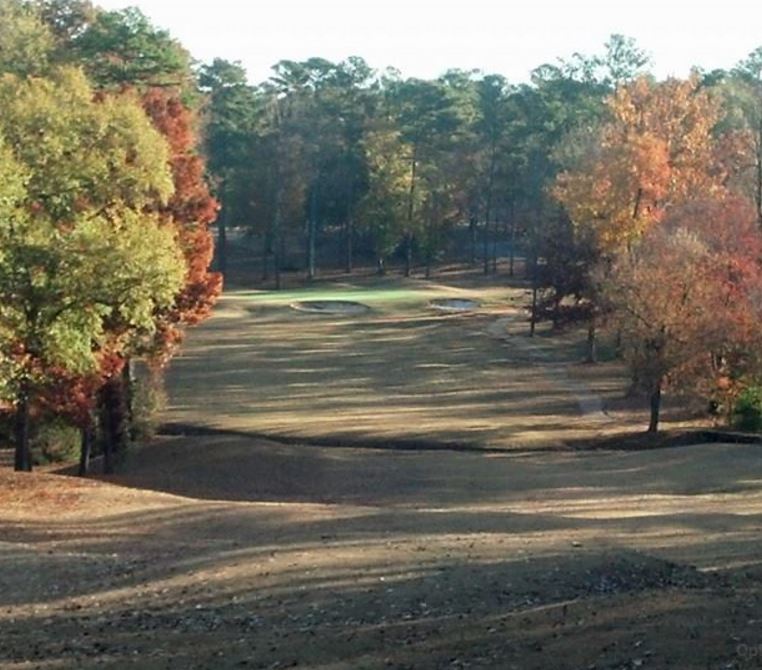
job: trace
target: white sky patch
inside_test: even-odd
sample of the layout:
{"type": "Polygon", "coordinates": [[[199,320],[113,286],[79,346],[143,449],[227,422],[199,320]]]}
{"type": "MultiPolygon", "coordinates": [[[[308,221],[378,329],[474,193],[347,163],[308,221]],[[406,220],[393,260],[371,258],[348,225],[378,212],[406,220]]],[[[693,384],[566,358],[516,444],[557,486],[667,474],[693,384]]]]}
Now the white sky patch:
{"type": "Polygon", "coordinates": [[[579,52],[587,54],[600,52],[607,37],[614,32],[633,37],[651,55],[656,76],[686,76],[693,65],[709,70],[732,66],[762,44],[762,0],[694,0],[641,0],[634,2],[591,0],[502,0],[273,0],[245,2],[233,0],[96,0],[108,9],[136,5],[156,24],[167,29],[184,44],[199,61],[207,62],[216,57],[242,61],[254,83],[269,77],[270,67],[280,59],[302,60],[316,55],[334,61],[359,54],[375,68],[396,67],[406,76],[434,78],[449,68],[474,69],[503,74],[514,83],[526,81],[533,67],[579,52]]]}

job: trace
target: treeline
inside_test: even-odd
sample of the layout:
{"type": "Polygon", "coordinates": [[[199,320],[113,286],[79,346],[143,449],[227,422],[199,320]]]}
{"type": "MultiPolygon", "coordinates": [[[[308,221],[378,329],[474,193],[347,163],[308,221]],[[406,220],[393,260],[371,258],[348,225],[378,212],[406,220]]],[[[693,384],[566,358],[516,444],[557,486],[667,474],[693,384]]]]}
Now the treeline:
{"type": "Polygon", "coordinates": [[[371,257],[381,273],[394,254],[408,275],[414,263],[425,268],[426,274],[454,241],[468,247],[468,259],[483,264],[485,273],[493,271],[498,241],[511,251],[537,234],[538,224],[553,209],[547,188],[560,169],[556,149],[569,132],[595,123],[605,115],[604,99],[617,85],[640,74],[648,60],[631,39],[614,34],[600,56],[581,56],[535,69],[531,83],[514,87],[500,75],[452,69],[436,80],[404,79],[395,70],[374,71],[360,57],[334,63],[316,57],[303,62],[282,61],[275,65],[270,80],[251,86],[241,65],[219,60],[200,68],[199,87],[208,96],[206,147],[223,206],[220,221],[220,266],[226,270],[226,230],[242,226],[258,240],[261,256],[250,260],[279,287],[281,268],[300,268],[313,278],[321,261],[351,271],[357,251],[365,263],[371,257]],[[322,244],[331,250],[320,258],[317,250],[322,244]]]}
{"type": "Polygon", "coordinates": [[[280,287],[280,269],[297,267],[313,278],[320,260],[352,270],[354,252],[372,255],[381,273],[392,256],[409,275],[414,265],[429,270],[454,244],[487,274],[496,270],[499,248],[508,259],[512,275],[515,249],[520,248],[534,289],[530,329],[542,318],[560,327],[569,322],[588,322],[590,361],[595,360],[598,330],[608,328],[632,370],[633,390],[646,390],[651,404],[650,430],[657,430],[662,393],[667,387],[697,389],[730,420],[739,403],[761,395],[755,389],[762,370],[760,358],[762,187],[762,47],[729,71],[695,72],[686,80],[657,81],[648,71],[648,59],[631,39],[614,34],[599,55],[580,55],[535,69],[529,84],[512,85],[501,76],[452,70],[435,80],[404,79],[395,71],[376,72],[358,57],[337,64],[320,59],[279,62],[269,80],[252,87],[240,65],[218,60],[200,69],[200,89],[208,96],[206,146],[223,205],[219,226],[221,268],[225,269],[226,229],[243,226],[260,242],[261,258],[248,261],[280,287]],[[320,244],[332,251],[319,258],[320,244]]]}
{"type": "Polygon", "coordinates": [[[105,472],[111,472],[133,429],[131,361],[141,357],[156,372],[175,352],[185,327],[206,317],[221,288],[221,277],[208,271],[213,251],[209,227],[219,209],[206,184],[204,163],[197,149],[199,98],[189,54],[166,33],[153,27],[139,11],[105,12],[79,0],[0,0],[0,311],[0,396],[15,444],[15,468],[31,470],[30,441],[42,426],[66,424],[81,433],[81,472],[86,473],[94,448],[103,452],[105,472]]]}

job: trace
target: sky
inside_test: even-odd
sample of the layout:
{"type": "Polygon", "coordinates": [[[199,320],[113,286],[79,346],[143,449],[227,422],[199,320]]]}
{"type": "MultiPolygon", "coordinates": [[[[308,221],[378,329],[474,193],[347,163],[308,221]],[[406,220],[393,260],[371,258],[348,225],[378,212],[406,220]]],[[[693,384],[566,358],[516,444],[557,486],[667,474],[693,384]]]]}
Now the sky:
{"type": "Polygon", "coordinates": [[[576,53],[601,53],[605,41],[613,32],[631,36],[652,58],[652,71],[659,77],[687,75],[696,64],[706,70],[731,67],[762,44],[762,0],[638,0],[634,2],[617,0],[383,0],[205,0],[95,0],[98,5],[110,9],[137,5],[155,24],[170,31],[200,62],[209,62],[216,57],[243,62],[253,83],[268,78],[272,64],[283,59],[302,60],[316,55],[336,62],[354,54],[364,57],[373,68],[397,67],[404,76],[434,78],[450,68],[475,69],[505,75],[513,84],[527,81],[532,68],[576,53]]]}

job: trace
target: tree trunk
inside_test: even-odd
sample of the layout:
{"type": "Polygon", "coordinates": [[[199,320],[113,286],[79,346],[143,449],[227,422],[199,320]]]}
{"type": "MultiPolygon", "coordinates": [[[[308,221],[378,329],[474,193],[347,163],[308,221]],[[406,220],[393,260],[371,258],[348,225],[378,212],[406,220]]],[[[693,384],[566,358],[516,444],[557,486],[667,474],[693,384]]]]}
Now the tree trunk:
{"type": "Polygon", "coordinates": [[[553,297],[552,327],[554,331],[558,329],[560,325],[561,307],[561,298],[558,292],[556,291],[553,297]]]}
{"type": "Polygon", "coordinates": [[[652,391],[650,397],[650,420],[648,430],[649,433],[656,433],[658,430],[662,391],[662,381],[659,380],[652,391]]]}
{"type": "Polygon", "coordinates": [[[107,380],[100,392],[100,413],[103,432],[104,474],[114,474],[117,460],[123,457],[126,452],[129,442],[128,428],[126,418],[126,400],[123,379],[121,375],[116,375],[107,380]]]}
{"type": "Polygon", "coordinates": [[[407,230],[405,237],[406,248],[405,269],[405,277],[409,277],[412,269],[412,247],[413,225],[415,205],[416,180],[417,174],[417,157],[418,145],[414,142],[411,163],[411,178],[408,196],[407,230]]]}
{"type": "Polygon", "coordinates": [[[276,290],[281,290],[281,274],[282,252],[282,242],[280,202],[280,189],[278,188],[276,195],[275,210],[273,219],[272,234],[273,270],[275,277],[275,286],[276,290]]]}
{"type": "Polygon", "coordinates": [[[219,270],[223,277],[227,278],[227,218],[226,209],[223,205],[218,220],[218,252],[219,270]]]}
{"type": "Polygon", "coordinates": [[[15,471],[32,472],[32,462],[30,446],[29,390],[27,381],[21,382],[17,397],[14,421],[15,455],[14,464],[15,471]]]}
{"type": "Polygon", "coordinates": [[[81,428],[81,445],[79,469],[78,472],[79,476],[86,476],[90,470],[90,463],[95,435],[94,427],[91,420],[86,427],[81,428]]]}
{"type": "MultiPolygon", "coordinates": [[[[492,205],[494,184],[497,150],[496,138],[493,133],[491,140],[490,163],[489,167],[485,213],[485,228],[484,251],[484,275],[488,275],[490,270],[489,255],[489,240],[490,220],[492,216],[492,205]]],[[[493,250],[495,249],[493,241],[493,250]]]]}
{"type": "Polygon", "coordinates": [[[132,358],[128,357],[125,361],[122,371],[121,380],[123,392],[126,429],[131,440],[134,439],[134,394],[135,390],[134,365],[132,358]]]}
{"type": "Polygon", "coordinates": [[[348,214],[345,224],[345,271],[347,274],[351,274],[353,270],[353,240],[354,224],[352,216],[348,214]]]}
{"type": "Polygon", "coordinates": [[[477,265],[477,219],[473,215],[469,220],[470,246],[470,264],[472,267],[477,265]]]}
{"type": "Polygon", "coordinates": [[[490,267],[489,262],[490,261],[489,254],[489,214],[487,213],[484,224],[483,233],[483,274],[488,276],[490,267]]]}
{"type": "Polygon", "coordinates": [[[757,128],[756,147],[756,179],[757,184],[754,184],[754,203],[757,207],[757,222],[762,229],[762,117],[760,117],[759,124],[757,128]]]}
{"type": "Polygon", "coordinates": [[[588,327],[587,342],[587,352],[586,363],[594,364],[598,362],[597,347],[597,334],[596,321],[594,316],[591,316],[588,327]]]}
{"type": "Polygon", "coordinates": [[[492,274],[497,274],[497,259],[498,255],[497,251],[498,243],[498,225],[496,221],[493,227],[492,250],[492,274]]]}
{"type": "Polygon", "coordinates": [[[267,282],[269,278],[269,266],[272,253],[272,237],[270,228],[268,227],[264,234],[262,241],[262,271],[261,278],[262,282],[267,282]]]}
{"type": "Polygon", "coordinates": [[[313,186],[310,196],[310,209],[308,221],[308,238],[307,269],[307,277],[310,281],[314,279],[316,275],[316,247],[317,225],[317,189],[313,186]]]}
{"type": "Polygon", "coordinates": [[[538,267],[538,260],[535,256],[533,260],[532,295],[532,302],[530,320],[530,337],[534,337],[536,331],[538,298],[538,283],[537,279],[538,267]]]}
{"type": "Polygon", "coordinates": [[[379,255],[377,258],[377,273],[380,277],[381,276],[385,275],[386,272],[385,267],[385,262],[383,256],[379,255]]]}
{"type": "Polygon", "coordinates": [[[509,277],[514,278],[515,251],[515,235],[516,231],[515,214],[515,205],[512,199],[511,204],[510,212],[509,235],[509,277]]]}
{"type": "Polygon", "coordinates": [[[405,237],[405,269],[404,276],[408,278],[411,274],[412,268],[412,234],[408,232],[405,237]]]}

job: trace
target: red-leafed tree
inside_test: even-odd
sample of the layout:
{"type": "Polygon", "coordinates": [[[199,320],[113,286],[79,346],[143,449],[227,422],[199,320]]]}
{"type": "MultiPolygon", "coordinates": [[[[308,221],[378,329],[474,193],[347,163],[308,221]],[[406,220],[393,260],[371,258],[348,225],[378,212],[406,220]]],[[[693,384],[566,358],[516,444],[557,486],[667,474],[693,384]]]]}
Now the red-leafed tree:
{"type": "Polygon", "coordinates": [[[762,252],[762,240],[750,201],[738,198],[726,197],[686,203],[670,212],[661,225],[642,236],[627,253],[622,253],[600,277],[599,293],[607,306],[612,323],[621,334],[623,355],[630,366],[635,380],[649,395],[651,408],[649,431],[657,431],[662,392],[666,387],[702,390],[708,396],[721,399],[730,413],[733,400],[744,384],[757,377],[760,369],[760,321],[762,317],[762,274],[759,263],[762,252]]]}
{"type": "Polygon", "coordinates": [[[222,288],[222,275],[209,271],[213,255],[213,238],[209,228],[216,218],[220,206],[211,194],[205,176],[204,160],[197,152],[198,138],[194,113],[185,105],[177,94],[162,88],[152,88],[143,96],[143,105],[154,125],[167,139],[171,154],[171,166],[175,190],[171,200],[159,210],[176,229],[187,267],[185,287],[177,297],[173,308],[157,316],[158,334],[154,353],[158,360],[165,360],[173,353],[175,346],[181,339],[180,327],[198,323],[208,316],[222,288]]]}

